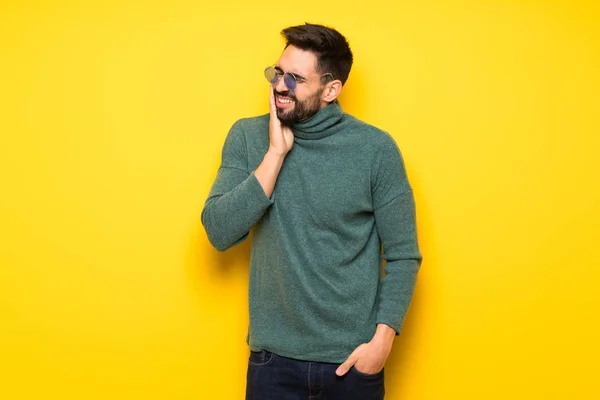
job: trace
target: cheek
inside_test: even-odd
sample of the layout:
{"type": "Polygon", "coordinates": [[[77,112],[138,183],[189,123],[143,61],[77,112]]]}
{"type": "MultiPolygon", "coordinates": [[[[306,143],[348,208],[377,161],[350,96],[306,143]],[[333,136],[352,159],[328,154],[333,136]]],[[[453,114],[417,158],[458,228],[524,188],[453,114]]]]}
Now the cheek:
{"type": "Polygon", "coordinates": [[[305,99],[306,95],[305,96],[305,91],[303,88],[297,87],[296,89],[291,91],[296,100],[301,101],[305,99]]]}
{"type": "Polygon", "coordinates": [[[312,88],[305,86],[301,87],[299,85],[294,92],[295,97],[299,102],[303,102],[309,99],[313,98],[317,95],[317,91],[313,88],[312,88]]]}

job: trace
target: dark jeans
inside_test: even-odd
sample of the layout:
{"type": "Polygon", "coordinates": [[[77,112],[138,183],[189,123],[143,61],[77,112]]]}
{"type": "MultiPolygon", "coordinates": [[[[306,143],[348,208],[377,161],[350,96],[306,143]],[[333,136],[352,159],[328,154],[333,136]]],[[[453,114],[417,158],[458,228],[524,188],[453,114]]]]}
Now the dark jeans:
{"type": "Polygon", "coordinates": [[[338,377],[334,372],[340,364],[302,361],[280,356],[267,351],[251,352],[249,360],[247,375],[246,400],[306,400],[310,399],[331,400],[381,400],[384,396],[384,376],[383,371],[373,375],[361,373],[353,367],[343,377],[338,377]]]}

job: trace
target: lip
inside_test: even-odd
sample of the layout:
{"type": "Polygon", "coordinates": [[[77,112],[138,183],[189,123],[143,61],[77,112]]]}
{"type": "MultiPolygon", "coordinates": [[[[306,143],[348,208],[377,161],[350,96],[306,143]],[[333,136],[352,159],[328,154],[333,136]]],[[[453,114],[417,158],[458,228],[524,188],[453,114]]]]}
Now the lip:
{"type": "Polygon", "coordinates": [[[277,95],[276,96],[276,106],[280,108],[288,108],[294,105],[294,100],[288,97],[277,95]],[[281,99],[288,99],[293,101],[290,103],[285,103],[281,102],[281,99]]]}

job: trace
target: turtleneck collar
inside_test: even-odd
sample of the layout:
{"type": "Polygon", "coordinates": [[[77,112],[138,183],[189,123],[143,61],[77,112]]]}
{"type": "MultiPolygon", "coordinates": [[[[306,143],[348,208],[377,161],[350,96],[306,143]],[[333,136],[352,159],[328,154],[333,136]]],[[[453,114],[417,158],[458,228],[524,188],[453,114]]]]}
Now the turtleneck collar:
{"type": "Polygon", "coordinates": [[[296,137],[304,139],[321,139],[331,135],[341,130],[342,126],[341,122],[343,115],[339,102],[336,100],[321,109],[311,117],[295,124],[292,127],[293,132],[296,137]]]}

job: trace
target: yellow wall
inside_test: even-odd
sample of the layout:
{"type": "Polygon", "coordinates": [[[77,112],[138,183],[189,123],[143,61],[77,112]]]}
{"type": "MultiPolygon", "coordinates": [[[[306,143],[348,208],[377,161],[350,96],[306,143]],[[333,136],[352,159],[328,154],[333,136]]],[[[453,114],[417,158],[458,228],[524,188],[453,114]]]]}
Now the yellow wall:
{"type": "Polygon", "coordinates": [[[596,242],[599,234],[600,66],[600,8],[597,1],[404,1],[383,3],[307,0],[300,2],[218,1],[206,6],[200,1],[6,1],[0,4],[0,399],[239,399],[243,396],[247,350],[245,346],[248,244],[221,255],[211,249],[199,222],[201,208],[216,172],[225,134],[236,118],[267,112],[268,86],[261,75],[264,67],[277,59],[283,44],[278,33],[283,27],[308,21],[331,24],[348,36],[355,54],[356,64],[341,99],[345,110],[390,132],[402,148],[417,199],[420,240],[425,258],[411,311],[387,366],[387,399],[598,399],[599,329],[598,324],[600,261],[596,242]]]}

